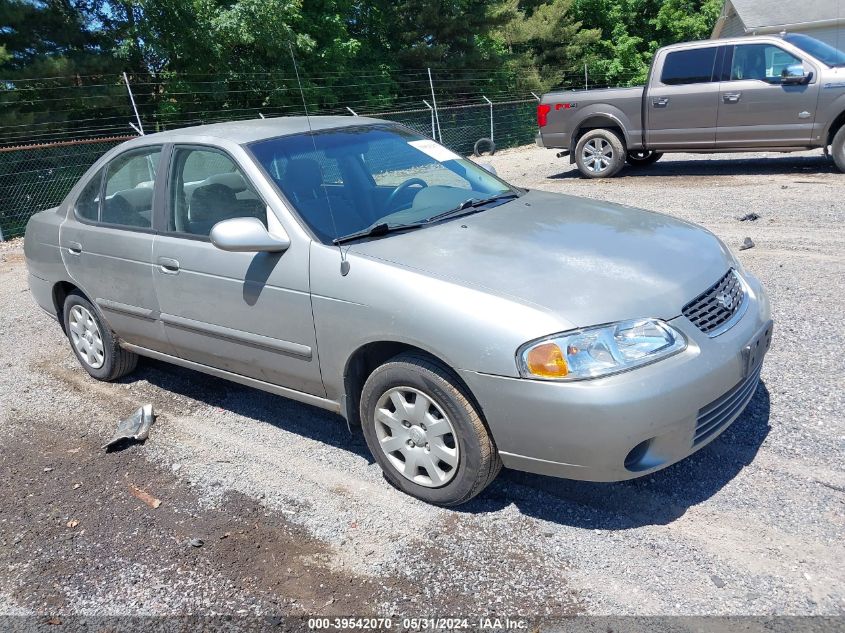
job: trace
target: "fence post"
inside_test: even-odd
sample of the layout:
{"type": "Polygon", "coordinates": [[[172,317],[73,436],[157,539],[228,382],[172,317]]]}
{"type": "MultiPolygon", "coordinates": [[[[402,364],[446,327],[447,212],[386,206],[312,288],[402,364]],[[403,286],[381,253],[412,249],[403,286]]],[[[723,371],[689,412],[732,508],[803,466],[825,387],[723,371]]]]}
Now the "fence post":
{"type": "Polygon", "coordinates": [[[129,82],[126,72],[123,72],[123,77],[125,82],[137,123],[137,127],[130,121],[130,126],[138,132],[142,137],[144,134],[143,125],[137,109],[133,94],[129,82]]]}
{"type": "Polygon", "coordinates": [[[3,242],[4,240],[3,234],[2,231],[2,227],[0,227],[0,242],[3,242]]]}
{"type": "Polygon", "coordinates": [[[430,67],[428,70],[428,75],[430,83],[433,107],[439,139],[441,143],[443,142],[441,129],[439,120],[439,116],[434,89],[432,76],[430,67]]]}
{"type": "Polygon", "coordinates": [[[588,82],[588,72],[587,65],[585,62],[584,67],[585,86],[585,90],[589,89],[588,82]]]}
{"type": "Polygon", "coordinates": [[[431,115],[431,137],[436,140],[435,119],[435,115],[433,107],[423,98],[423,103],[429,108],[431,115]]]}
{"type": "Polygon", "coordinates": [[[490,138],[491,142],[494,142],[494,127],[493,106],[493,102],[486,97],[487,96],[482,95],[482,98],[489,104],[490,114],[490,138]]]}

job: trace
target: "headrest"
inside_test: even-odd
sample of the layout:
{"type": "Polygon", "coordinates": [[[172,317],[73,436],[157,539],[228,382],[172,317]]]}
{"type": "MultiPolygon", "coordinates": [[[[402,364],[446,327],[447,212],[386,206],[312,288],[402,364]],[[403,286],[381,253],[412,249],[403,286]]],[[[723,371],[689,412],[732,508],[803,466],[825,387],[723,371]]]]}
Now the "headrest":
{"type": "Polygon", "coordinates": [[[191,196],[189,212],[191,222],[210,221],[230,215],[236,210],[237,200],[234,192],[228,187],[222,184],[214,183],[196,188],[191,196]]]}
{"type": "Polygon", "coordinates": [[[212,175],[208,177],[203,184],[220,184],[224,185],[236,193],[243,191],[247,188],[244,178],[238,172],[229,172],[212,175]]]}

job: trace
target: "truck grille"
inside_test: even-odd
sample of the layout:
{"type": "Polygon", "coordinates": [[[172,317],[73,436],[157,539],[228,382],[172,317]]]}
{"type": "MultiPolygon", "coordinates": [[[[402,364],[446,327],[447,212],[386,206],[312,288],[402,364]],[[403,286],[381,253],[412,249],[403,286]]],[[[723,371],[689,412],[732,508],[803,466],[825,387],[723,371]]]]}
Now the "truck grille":
{"type": "Polygon", "coordinates": [[[710,337],[714,337],[725,332],[739,320],[747,307],[747,295],[744,284],[735,270],[731,269],[717,282],[683,307],[682,312],[693,324],[710,337]]]}
{"type": "Polygon", "coordinates": [[[725,428],[738,417],[751,400],[759,383],[761,369],[759,365],[749,376],[725,394],[708,405],[699,410],[693,443],[694,447],[715,435],[725,428]]]}

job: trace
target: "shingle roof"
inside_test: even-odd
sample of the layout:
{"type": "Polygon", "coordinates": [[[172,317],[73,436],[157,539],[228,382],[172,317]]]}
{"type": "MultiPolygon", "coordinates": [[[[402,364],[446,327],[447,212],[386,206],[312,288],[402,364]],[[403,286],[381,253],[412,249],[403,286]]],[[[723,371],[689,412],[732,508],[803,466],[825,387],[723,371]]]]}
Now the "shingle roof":
{"type": "Polygon", "coordinates": [[[758,28],[809,23],[827,20],[845,19],[845,0],[812,0],[799,3],[787,2],[779,0],[730,0],[735,10],[748,30],[758,28]]]}

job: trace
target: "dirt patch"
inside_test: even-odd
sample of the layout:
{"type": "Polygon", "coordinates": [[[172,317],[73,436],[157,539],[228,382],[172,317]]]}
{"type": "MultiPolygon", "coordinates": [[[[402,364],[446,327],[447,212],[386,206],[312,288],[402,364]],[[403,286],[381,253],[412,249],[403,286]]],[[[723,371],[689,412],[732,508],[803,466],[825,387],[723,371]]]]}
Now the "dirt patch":
{"type": "Polygon", "coordinates": [[[133,445],[119,452],[106,453],[100,449],[98,437],[40,425],[33,420],[17,419],[16,424],[31,431],[6,438],[0,457],[0,498],[5,499],[0,517],[0,582],[19,605],[40,613],[78,613],[97,600],[97,614],[132,611],[138,613],[276,613],[293,615],[374,612],[399,581],[381,578],[362,578],[328,569],[321,561],[329,557],[329,548],[283,517],[269,512],[259,503],[236,492],[225,492],[220,508],[202,508],[190,486],[175,473],[153,466],[143,457],[143,445],[133,445]],[[162,502],[156,509],[132,493],[134,486],[162,502]]]}

